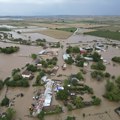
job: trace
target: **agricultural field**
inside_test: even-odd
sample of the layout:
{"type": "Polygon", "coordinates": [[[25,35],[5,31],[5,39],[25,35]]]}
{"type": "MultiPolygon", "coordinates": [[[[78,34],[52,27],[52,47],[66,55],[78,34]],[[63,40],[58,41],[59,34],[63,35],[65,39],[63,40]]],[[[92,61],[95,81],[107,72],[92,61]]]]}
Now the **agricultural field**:
{"type": "Polygon", "coordinates": [[[59,30],[55,30],[50,29],[46,30],[37,32],[40,33],[54,38],[59,39],[66,39],[70,37],[73,33],[72,32],[68,32],[59,30]]]}
{"type": "Polygon", "coordinates": [[[116,31],[116,32],[111,31],[107,31],[103,30],[104,31],[100,30],[97,30],[99,31],[87,32],[83,34],[87,35],[91,35],[95,36],[102,37],[115,40],[120,40],[120,32],[116,31]]]}

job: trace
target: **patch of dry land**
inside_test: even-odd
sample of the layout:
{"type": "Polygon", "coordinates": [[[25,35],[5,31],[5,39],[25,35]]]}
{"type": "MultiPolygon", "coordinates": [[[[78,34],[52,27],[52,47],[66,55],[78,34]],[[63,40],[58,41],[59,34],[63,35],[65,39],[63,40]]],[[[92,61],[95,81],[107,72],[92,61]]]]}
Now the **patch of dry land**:
{"type": "MultiPolygon", "coordinates": [[[[72,32],[60,31],[60,30],[49,30],[49,29],[48,30],[40,31],[38,33],[40,33],[57,39],[66,39],[69,38],[73,33],[72,32]]],[[[37,32],[37,31],[36,32],[37,32]]]]}

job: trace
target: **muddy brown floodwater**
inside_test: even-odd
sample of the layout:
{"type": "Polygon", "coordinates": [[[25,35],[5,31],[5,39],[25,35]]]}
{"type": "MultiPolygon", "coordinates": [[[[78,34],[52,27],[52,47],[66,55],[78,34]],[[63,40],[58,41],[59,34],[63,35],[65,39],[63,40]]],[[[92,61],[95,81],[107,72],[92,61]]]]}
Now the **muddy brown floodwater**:
{"type": "Polygon", "coordinates": [[[32,60],[30,56],[33,52],[34,53],[38,54],[39,51],[43,49],[41,47],[29,46],[15,44],[5,43],[0,42],[0,47],[14,46],[18,46],[20,47],[20,51],[16,53],[8,55],[4,54],[1,53],[0,56],[0,79],[4,79],[10,75],[11,75],[11,70],[13,70],[15,68],[19,68],[23,67],[28,63],[32,62],[32,60]]]}
{"type": "MultiPolygon", "coordinates": [[[[105,92],[105,88],[106,80],[104,80],[101,82],[96,81],[92,79],[91,80],[90,73],[89,71],[85,76],[86,82],[87,85],[93,88],[95,95],[101,98],[102,102],[100,106],[96,106],[88,107],[70,112],[69,113],[65,107],[62,108],[65,112],[58,115],[50,115],[45,117],[45,120],[65,120],[65,119],[68,115],[77,117],[76,118],[76,120],[119,120],[119,119],[118,115],[114,112],[114,109],[120,105],[120,103],[116,103],[108,101],[108,100],[103,98],[102,96],[105,92]],[[85,113],[87,117],[83,118],[83,117],[83,113],[85,113]]],[[[30,56],[33,53],[38,53],[43,48],[39,47],[31,46],[20,45],[16,45],[20,47],[20,51],[16,53],[10,55],[0,54],[0,79],[4,79],[3,80],[7,77],[11,75],[11,70],[15,68],[19,68],[23,67],[27,63],[33,62],[30,56]]],[[[93,40],[104,41],[106,39],[92,36],[76,35],[72,36],[66,40],[60,40],[61,44],[65,47],[62,48],[64,49],[60,48],[58,56],[58,64],[60,68],[59,69],[56,76],[52,77],[50,78],[55,79],[65,80],[68,75],[76,73],[80,70],[80,68],[73,66],[67,66],[67,68],[64,72],[61,68],[64,62],[62,56],[65,52],[67,45],[68,47],[67,43],[69,43],[72,45],[77,45],[82,46],[83,42],[89,45],[93,45],[94,44],[93,40]],[[56,77],[60,74],[62,74],[65,76],[61,77],[56,77]]],[[[16,118],[22,120],[37,120],[34,118],[30,118],[26,116],[30,114],[28,109],[32,102],[33,93],[38,89],[40,89],[40,87],[32,87],[32,85],[35,80],[34,78],[33,81],[30,81],[31,86],[28,88],[9,88],[7,95],[11,99],[15,97],[17,94],[22,93],[24,94],[24,97],[17,97],[14,102],[14,109],[17,111],[16,118]]],[[[120,54],[120,49],[112,48],[114,47],[109,46],[107,51],[99,53],[103,56],[103,58],[111,63],[109,64],[111,65],[106,65],[107,67],[107,71],[113,75],[117,75],[116,76],[120,75],[120,65],[115,65],[117,66],[113,67],[113,63],[111,62],[111,58],[114,56],[119,56],[120,54]]],[[[0,47],[12,46],[16,46],[14,45],[16,44],[2,43],[0,41],[0,47]]],[[[5,94],[6,88],[4,88],[0,93],[0,100],[2,99],[5,94]]],[[[40,37],[37,33],[30,37],[33,39],[33,40],[40,37]]],[[[61,103],[55,100],[54,95],[52,104],[58,104],[62,105],[61,103]]],[[[31,33],[25,33],[24,35],[28,36],[32,34],[31,33]]],[[[54,41],[59,41],[59,40],[51,38],[50,39],[50,40],[54,41]]],[[[49,40],[49,37],[44,35],[43,37],[49,40]]],[[[85,69],[89,69],[91,67],[89,67],[85,69]]],[[[86,94],[86,100],[88,96],[86,94]]]]}

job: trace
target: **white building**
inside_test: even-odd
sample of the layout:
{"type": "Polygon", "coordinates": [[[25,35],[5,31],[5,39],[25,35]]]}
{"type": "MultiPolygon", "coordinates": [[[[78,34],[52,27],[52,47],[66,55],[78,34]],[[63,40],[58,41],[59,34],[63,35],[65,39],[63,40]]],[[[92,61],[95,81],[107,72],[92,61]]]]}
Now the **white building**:
{"type": "Polygon", "coordinates": [[[63,54],[63,59],[65,60],[69,60],[67,59],[71,56],[68,54],[63,54]]]}

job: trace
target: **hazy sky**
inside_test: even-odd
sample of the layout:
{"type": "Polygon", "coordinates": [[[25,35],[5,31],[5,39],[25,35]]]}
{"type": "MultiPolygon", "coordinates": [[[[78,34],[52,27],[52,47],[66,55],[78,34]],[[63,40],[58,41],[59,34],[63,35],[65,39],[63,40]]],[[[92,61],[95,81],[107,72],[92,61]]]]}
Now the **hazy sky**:
{"type": "Polygon", "coordinates": [[[6,15],[29,15],[49,15],[120,15],[120,0],[0,0],[0,14],[1,16],[6,15]]]}

